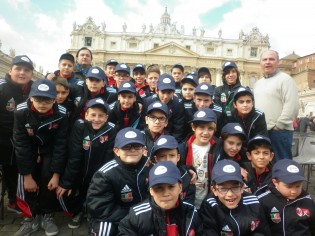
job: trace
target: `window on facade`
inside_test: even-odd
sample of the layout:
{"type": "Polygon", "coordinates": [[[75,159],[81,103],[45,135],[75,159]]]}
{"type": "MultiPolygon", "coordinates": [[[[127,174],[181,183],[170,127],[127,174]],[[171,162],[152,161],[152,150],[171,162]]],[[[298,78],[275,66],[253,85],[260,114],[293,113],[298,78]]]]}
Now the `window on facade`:
{"type": "Polygon", "coordinates": [[[254,47],[252,47],[250,52],[250,56],[253,57],[257,57],[257,54],[258,48],[254,47]]]}
{"type": "Polygon", "coordinates": [[[158,43],[154,43],[153,47],[155,48],[159,47],[159,44],[158,43]]]}
{"type": "Polygon", "coordinates": [[[110,41],[110,47],[111,49],[115,49],[116,47],[116,42],[112,41],[111,43],[110,41]]]}
{"type": "Polygon", "coordinates": [[[227,54],[228,56],[232,56],[233,52],[233,50],[231,49],[227,49],[227,54]]]}
{"type": "Polygon", "coordinates": [[[92,37],[85,37],[85,46],[92,46],[92,37]]]}
{"type": "Polygon", "coordinates": [[[136,42],[130,42],[129,44],[129,48],[132,49],[136,49],[138,45],[136,42]]]}
{"type": "Polygon", "coordinates": [[[191,48],[191,46],[190,45],[186,45],[186,49],[190,50],[191,48]]]}
{"type": "Polygon", "coordinates": [[[207,50],[207,54],[214,54],[214,48],[210,47],[208,47],[207,50]]]}

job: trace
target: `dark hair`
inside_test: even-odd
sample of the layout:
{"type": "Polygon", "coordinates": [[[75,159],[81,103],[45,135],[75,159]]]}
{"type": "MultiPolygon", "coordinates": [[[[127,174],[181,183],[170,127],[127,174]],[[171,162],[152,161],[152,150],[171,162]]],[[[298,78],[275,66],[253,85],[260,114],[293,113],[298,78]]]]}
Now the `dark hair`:
{"type": "Polygon", "coordinates": [[[249,153],[254,150],[260,148],[264,148],[268,149],[272,152],[273,152],[272,147],[270,144],[265,141],[260,141],[262,142],[257,141],[252,144],[248,145],[247,150],[249,153]]]}
{"type": "Polygon", "coordinates": [[[173,69],[177,68],[181,70],[182,73],[184,73],[184,67],[180,64],[175,64],[171,69],[171,74],[173,70],[173,69]]]}
{"type": "Polygon", "coordinates": [[[59,85],[62,86],[67,90],[69,90],[69,85],[68,81],[64,78],[58,77],[54,77],[52,80],[53,83],[54,81],[55,85],[59,85]]]}
{"type": "Polygon", "coordinates": [[[237,78],[236,83],[240,81],[240,73],[238,69],[234,67],[227,67],[222,73],[222,79],[223,83],[225,80],[225,76],[233,69],[235,69],[237,73],[237,78]]]}
{"type": "Polygon", "coordinates": [[[211,82],[212,80],[211,74],[205,71],[198,74],[198,80],[201,76],[202,77],[206,75],[208,75],[210,79],[211,82]]]}
{"type": "Polygon", "coordinates": [[[76,54],[76,58],[78,58],[80,51],[84,50],[88,50],[90,54],[92,60],[93,58],[91,50],[86,47],[83,47],[79,49],[76,54]]]}

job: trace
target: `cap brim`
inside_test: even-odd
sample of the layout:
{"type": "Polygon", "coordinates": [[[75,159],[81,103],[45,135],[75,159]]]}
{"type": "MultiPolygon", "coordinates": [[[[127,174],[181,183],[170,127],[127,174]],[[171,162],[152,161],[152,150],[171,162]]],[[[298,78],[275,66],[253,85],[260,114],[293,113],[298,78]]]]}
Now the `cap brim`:
{"type": "Polygon", "coordinates": [[[41,92],[43,93],[40,92],[38,92],[34,94],[30,93],[29,96],[30,97],[44,97],[54,99],[57,97],[52,95],[51,95],[46,92],[41,92]]]}
{"type": "Polygon", "coordinates": [[[305,177],[303,176],[291,174],[289,175],[283,176],[276,178],[282,182],[287,183],[285,184],[289,184],[302,181],[306,181],[305,177]]]}
{"type": "Polygon", "coordinates": [[[150,188],[156,185],[161,184],[176,184],[177,182],[181,182],[181,180],[179,180],[179,179],[167,176],[163,177],[155,178],[154,182],[149,180],[149,186],[150,188]]]}
{"type": "Polygon", "coordinates": [[[236,181],[242,183],[243,183],[243,181],[241,177],[233,175],[226,175],[219,177],[215,179],[212,180],[218,184],[221,184],[225,182],[232,181],[236,181]]]}
{"type": "Polygon", "coordinates": [[[213,120],[205,119],[199,118],[201,119],[197,118],[199,119],[195,119],[188,121],[188,123],[199,122],[215,122],[216,124],[217,120],[213,120]]]}
{"type": "Polygon", "coordinates": [[[164,145],[166,146],[162,146],[157,148],[153,148],[152,153],[152,155],[155,155],[156,152],[163,149],[168,149],[169,150],[176,149],[180,148],[178,146],[174,147],[175,146],[170,146],[164,145]]]}
{"type": "Polygon", "coordinates": [[[154,111],[158,111],[163,113],[167,116],[165,117],[168,117],[168,113],[165,113],[167,112],[162,109],[154,107],[154,108],[147,110],[146,114],[147,116],[150,112],[154,111]]]}
{"type": "Polygon", "coordinates": [[[18,62],[20,63],[16,63],[12,65],[21,65],[25,66],[30,69],[33,70],[34,70],[34,67],[30,64],[26,62],[18,62]]]}
{"type": "Polygon", "coordinates": [[[162,85],[161,86],[157,86],[158,90],[162,91],[163,90],[170,90],[175,91],[176,89],[176,88],[172,86],[168,86],[162,85]]]}

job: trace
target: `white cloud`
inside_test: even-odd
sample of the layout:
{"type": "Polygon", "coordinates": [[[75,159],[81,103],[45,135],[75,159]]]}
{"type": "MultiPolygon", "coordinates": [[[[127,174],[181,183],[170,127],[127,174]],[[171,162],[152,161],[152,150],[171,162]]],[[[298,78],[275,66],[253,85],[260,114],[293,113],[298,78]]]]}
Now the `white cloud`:
{"type": "Polygon", "coordinates": [[[8,3],[15,8],[16,8],[16,9],[21,7],[25,9],[28,8],[29,4],[30,6],[30,0],[7,0],[8,3]]]}

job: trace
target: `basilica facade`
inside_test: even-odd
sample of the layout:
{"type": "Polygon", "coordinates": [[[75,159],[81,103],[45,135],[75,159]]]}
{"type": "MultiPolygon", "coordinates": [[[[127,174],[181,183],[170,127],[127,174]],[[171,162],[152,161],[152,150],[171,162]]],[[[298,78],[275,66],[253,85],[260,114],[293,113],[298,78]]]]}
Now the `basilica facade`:
{"type": "Polygon", "coordinates": [[[221,30],[217,33],[216,37],[205,37],[205,30],[202,28],[185,29],[185,26],[177,27],[177,24],[171,22],[171,17],[166,8],[159,21],[158,25],[142,25],[142,32],[129,32],[127,23],[123,24],[120,32],[108,32],[106,29],[106,22],[102,22],[101,25],[97,25],[90,16],[83,25],[73,24],[73,29],[71,33],[71,44],[68,51],[74,55],[82,47],[88,47],[93,53],[93,64],[102,67],[105,62],[110,59],[115,59],[119,62],[129,64],[131,68],[136,64],[141,63],[147,66],[153,64],[159,65],[162,72],[169,73],[171,67],[175,64],[179,63],[183,65],[185,69],[185,73],[196,71],[201,67],[208,67],[211,73],[213,84],[218,85],[222,84],[222,72],[221,67],[224,61],[228,60],[232,60],[236,62],[241,73],[241,80],[242,84],[252,87],[255,82],[262,76],[259,64],[259,58],[261,53],[270,48],[269,39],[268,35],[262,35],[257,27],[253,28],[248,34],[241,31],[235,39],[223,39],[221,30]]]}

